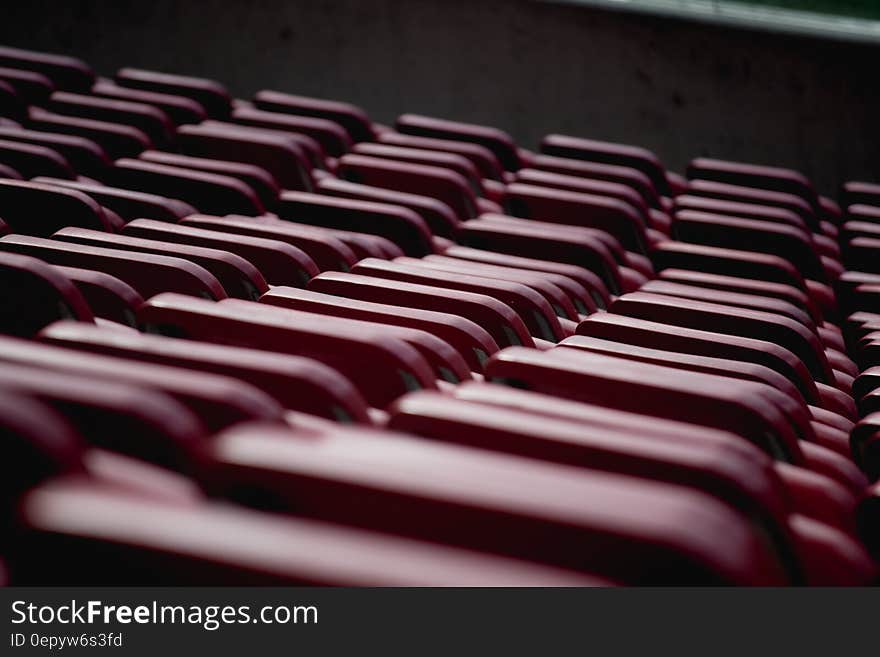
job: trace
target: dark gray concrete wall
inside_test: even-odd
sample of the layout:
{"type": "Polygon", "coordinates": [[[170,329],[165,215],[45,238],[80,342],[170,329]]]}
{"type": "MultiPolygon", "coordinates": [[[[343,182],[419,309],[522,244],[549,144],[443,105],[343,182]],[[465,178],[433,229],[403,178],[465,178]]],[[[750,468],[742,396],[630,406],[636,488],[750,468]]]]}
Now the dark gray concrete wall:
{"type": "Polygon", "coordinates": [[[679,20],[520,0],[182,0],[70,0],[63,2],[27,0],[0,4],[0,43],[76,54],[106,75],[127,64],[218,78],[243,98],[264,87],[347,100],[364,106],[377,121],[388,122],[404,110],[491,124],[509,130],[525,147],[534,147],[543,134],[554,131],[645,145],[657,152],[671,168],[681,170],[692,156],[708,155],[798,167],[813,177],[823,191],[834,191],[841,180],[856,178],[880,179],[880,47],[714,27],[679,20]]]}

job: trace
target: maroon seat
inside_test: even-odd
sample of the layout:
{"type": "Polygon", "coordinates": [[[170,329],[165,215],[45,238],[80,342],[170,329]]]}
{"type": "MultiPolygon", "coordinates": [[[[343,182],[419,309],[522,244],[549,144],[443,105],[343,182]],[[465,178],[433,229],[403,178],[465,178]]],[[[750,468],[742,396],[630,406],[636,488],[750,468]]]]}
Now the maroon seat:
{"type": "Polygon", "coordinates": [[[880,206],[880,185],[875,183],[855,181],[845,182],[841,189],[840,197],[842,205],[851,213],[853,205],[863,205],[875,207],[880,206]]]}
{"type": "Polygon", "coordinates": [[[818,257],[809,233],[801,229],[760,220],[746,219],[690,210],[677,212],[673,227],[673,233],[676,238],[686,242],[765,253],[785,258],[807,278],[826,283],[828,279],[826,271],[818,257]]]}
{"type": "Polygon", "coordinates": [[[572,279],[562,275],[545,272],[457,259],[443,255],[430,255],[419,260],[411,259],[397,259],[396,262],[415,264],[453,273],[468,274],[520,283],[526,285],[543,296],[558,317],[574,321],[579,321],[578,311],[575,307],[574,301],[579,299],[583,302],[589,302],[589,298],[581,286],[572,279]]]}
{"type": "Polygon", "coordinates": [[[607,245],[598,237],[585,232],[577,236],[573,234],[548,236],[541,222],[527,223],[503,222],[494,220],[492,216],[485,215],[479,219],[467,222],[460,230],[461,243],[474,248],[517,256],[533,258],[582,267],[600,277],[608,292],[618,295],[622,290],[624,283],[615,259],[607,245]]]}
{"type": "Polygon", "coordinates": [[[432,197],[446,204],[453,210],[461,222],[478,215],[477,200],[473,191],[468,185],[467,180],[455,172],[441,167],[419,164],[414,164],[353,153],[347,153],[340,158],[338,171],[339,177],[358,183],[432,197]]]}
{"type": "Polygon", "coordinates": [[[790,285],[802,291],[807,291],[806,284],[800,272],[790,263],[777,256],[727,248],[668,241],[655,246],[651,254],[652,260],[658,270],[671,268],[713,273],[790,285]]]}
{"type": "Polygon", "coordinates": [[[275,287],[260,298],[262,303],[336,317],[358,319],[424,330],[437,336],[455,348],[474,372],[481,372],[485,362],[491,354],[498,350],[498,346],[486,330],[464,317],[447,313],[365,301],[311,291],[285,287],[275,287]]]}
{"type": "Polygon", "coordinates": [[[682,300],[662,295],[638,292],[620,297],[612,305],[610,309],[614,313],[701,330],[726,333],[754,339],[769,340],[788,349],[802,360],[816,380],[827,383],[834,379],[818,337],[801,324],[786,317],[764,312],[693,300],[682,300]]]}
{"type": "Polygon", "coordinates": [[[351,104],[335,101],[295,95],[271,90],[261,90],[254,95],[253,102],[259,109],[288,114],[326,119],[338,124],[345,128],[354,141],[371,141],[375,136],[372,126],[368,117],[362,109],[351,104]]]}
{"type": "Polygon", "coordinates": [[[8,180],[0,180],[0,205],[3,209],[2,218],[14,232],[26,235],[47,236],[66,226],[75,226],[100,231],[113,231],[111,220],[98,203],[80,191],[40,183],[8,180]]]}
{"type": "Polygon", "coordinates": [[[0,127],[0,139],[31,144],[52,149],[66,159],[69,164],[75,171],[88,175],[100,175],[110,164],[110,159],[101,147],[90,139],[73,135],[43,132],[11,127],[0,127]]]}
{"type": "Polygon", "coordinates": [[[594,273],[578,266],[537,259],[498,253],[456,245],[448,248],[443,252],[444,256],[467,262],[475,262],[547,273],[556,276],[562,276],[566,282],[557,283],[570,295],[578,313],[586,315],[600,308],[606,308],[610,301],[607,290],[601,279],[594,273]],[[566,281],[574,281],[574,287],[566,281]]]}
{"type": "Polygon", "coordinates": [[[519,316],[533,337],[556,342],[565,336],[553,309],[543,297],[528,287],[520,283],[462,273],[458,274],[419,265],[417,261],[389,262],[372,259],[367,259],[358,263],[352,270],[353,274],[370,276],[423,285],[430,285],[490,296],[511,307],[519,316]]]}
{"type": "Polygon", "coordinates": [[[219,345],[156,335],[127,333],[123,334],[97,327],[90,331],[80,330],[81,324],[70,322],[56,322],[40,332],[40,339],[61,346],[85,352],[100,354],[224,375],[246,381],[274,398],[285,407],[343,422],[371,423],[364,399],[351,382],[338,372],[315,360],[292,355],[247,348],[219,345]]]}
{"type": "Polygon", "coordinates": [[[283,409],[274,399],[247,382],[218,374],[194,371],[178,367],[140,362],[132,359],[91,354],[70,349],[11,338],[0,338],[0,361],[5,365],[38,368],[46,374],[57,372],[87,376],[97,381],[110,381],[137,386],[162,392],[177,401],[198,417],[210,431],[216,431],[240,421],[257,420],[268,422],[283,422],[283,409]]]}
{"type": "Polygon", "coordinates": [[[818,335],[818,329],[812,317],[806,311],[786,300],[753,293],[736,292],[704,287],[663,279],[650,281],[641,287],[640,291],[695,300],[747,308],[760,311],[773,313],[793,319],[818,335]]]}
{"type": "Polygon", "coordinates": [[[805,292],[790,285],[739,277],[688,270],[670,269],[661,270],[658,278],[663,280],[694,287],[701,287],[710,290],[717,290],[777,299],[790,304],[808,313],[815,323],[821,324],[822,320],[815,303],[805,292]]]}
{"type": "Polygon", "coordinates": [[[213,503],[185,505],[171,504],[123,490],[75,481],[51,481],[27,493],[21,500],[16,528],[20,541],[9,558],[15,581],[30,584],[181,585],[250,585],[423,586],[458,584],[464,586],[575,586],[608,585],[608,579],[519,560],[301,518],[285,517],[213,503]],[[63,563],[50,557],[61,550],[66,554],[63,563]],[[145,521],[154,529],[148,533],[142,532],[145,521]]]}
{"type": "Polygon", "coordinates": [[[396,119],[395,126],[398,131],[405,134],[432,138],[475,143],[492,151],[499,161],[507,171],[516,171],[522,166],[515,142],[508,134],[496,128],[474,124],[447,120],[412,114],[403,114],[396,119]]]}
{"type": "Polygon", "coordinates": [[[386,131],[377,136],[380,143],[406,148],[421,149],[454,154],[468,159],[477,169],[482,177],[485,179],[503,181],[503,169],[500,162],[494,153],[488,148],[473,142],[419,136],[411,134],[405,134],[392,131],[386,131]]]}
{"type": "Polygon", "coordinates": [[[232,213],[248,215],[259,215],[265,210],[253,188],[230,176],[132,159],[125,158],[116,161],[114,167],[107,171],[106,180],[114,186],[182,200],[203,212],[222,214],[232,213]]]}
{"type": "Polygon", "coordinates": [[[350,135],[339,123],[323,118],[260,110],[253,107],[242,106],[234,109],[232,113],[232,120],[243,125],[264,128],[309,136],[320,144],[321,149],[333,157],[339,157],[350,149],[352,143],[350,135]]]}
{"type": "Polygon", "coordinates": [[[87,302],[70,279],[41,260],[24,255],[0,252],[0,274],[4,283],[0,288],[0,333],[29,337],[51,322],[61,319],[74,319],[84,322],[94,322],[93,314],[87,302]]]}
{"type": "Polygon", "coordinates": [[[534,342],[521,318],[512,308],[492,297],[486,295],[429,285],[414,284],[396,280],[344,273],[326,272],[309,281],[307,288],[317,292],[377,303],[416,308],[437,312],[455,314],[470,320],[487,331],[498,346],[524,345],[533,346],[534,342]]]}
{"type": "Polygon", "coordinates": [[[94,74],[90,67],[80,60],[72,57],[8,47],[0,46],[0,66],[37,72],[47,77],[59,88],[77,90],[84,90],[90,87],[94,79],[94,74]]]}
{"type": "Polygon", "coordinates": [[[765,395],[767,387],[753,382],[734,380],[567,349],[541,352],[519,348],[504,349],[491,358],[486,370],[487,378],[573,399],[666,418],[677,419],[735,432],[776,458],[797,464],[803,462],[800,444],[792,427],[779,410],[769,403],[765,395]]]}
{"type": "Polygon", "coordinates": [[[450,238],[454,237],[460,223],[457,217],[450,207],[441,201],[428,196],[407,193],[328,177],[318,182],[317,187],[319,192],[326,195],[401,206],[410,209],[420,216],[434,235],[450,238]]]}
{"type": "Polygon", "coordinates": [[[99,380],[88,374],[72,373],[32,366],[14,365],[6,361],[0,372],[0,390],[26,396],[49,405],[93,445],[179,470],[191,470],[197,445],[205,438],[204,429],[197,417],[168,395],[119,381],[99,380]]]}
{"type": "MultiPolygon", "coordinates": [[[[567,400],[557,395],[547,395],[496,384],[466,383],[456,387],[451,394],[456,398],[501,408],[517,410],[541,416],[557,417],[568,421],[648,436],[677,444],[682,441],[713,445],[729,444],[732,434],[693,424],[651,416],[649,423],[644,414],[567,400]]],[[[856,497],[849,489],[832,478],[801,467],[776,461],[772,467],[784,482],[794,508],[810,516],[851,532],[856,497]]],[[[738,446],[734,449],[755,450],[747,443],[735,437],[738,446]]],[[[807,444],[801,446],[809,452],[814,446],[807,444]]]]}
{"type": "Polygon", "coordinates": [[[721,182],[727,184],[751,187],[795,195],[807,202],[816,213],[819,209],[818,198],[811,182],[802,173],[789,169],[706,158],[696,158],[687,167],[687,178],[721,182]]]}
{"type": "Polygon", "coordinates": [[[475,194],[482,195],[481,175],[471,161],[461,155],[434,150],[397,146],[384,143],[362,142],[352,147],[352,152],[360,155],[443,168],[456,172],[465,179],[475,194]]]}
{"type": "Polygon", "coordinates": [[[808,228],[801,216],[789,209],[752,202],[732,201],[688,194],[683,194],[675,198],[674,211],[691,210],[741,218],[774,222],[801,228],[808,228]]]}
{"type": "Polygon", "coordinates": [[[640,430],[630,432],[618,427],[600,426],[456,399],[437,393],[421,392],[407,395],[393,404],[389,428],[416,434],[435,440],[526,456],[544,461],[616,473],[675,484],[684,484],[720,499],[752,516],[771,535],[780,553],[796,562],[786,522],[790,502],[783,483],[773,468],[771,459],[735,436],[726,434],[723,441],[713,434],[697,439],[672,439],[651,434],[649,421],[640,430]]]}
{"type": "Polygon", "coordinates": [[[408,256],[422,256],[433,252],[432,233],[422,218],[412,210],[386,203],[338,198],[304,192],[284,191],[281,195],[277,210],[278,217],[292,222],[310,224],[327,228],[374,234],[387,238],[401,248],[408,256]]]}
{"type": "Polygon", "coordinates": [[[29,128],[40,131],[78,136],[89,139],[100,145],[111,158],[133,157],[143,151],[152,147],[152,143],[147,135],[137,128],[127,125],[92,119],[57,114],[32,106],[29,110],[29,117],[26,123],[29,128]]]}
{"type": "Polygon", "coordinates": [[[143,301],[143,297],[134,290],[130,285],[115,277],[99,271],[68,267],[56,267],[60,273],[71,281],[79,291],[95,316],[121,324],[136,328],[136,309],[143,301]]]}
{"type": "Polygon", "coordinates": [[[102,247],[75,244],[58,240],[16,235],[8,235],[0,239],[0,251],[19,253],[39,258],[52,264],[101,271],[117,277],[133,287],[144,299],[164,291],[173,291],[207,298],[218,299],[227,297],[223,287],[212,274],[200,266],[181,258],[102,247]]]}
{"type": "Polygon", "coordinates": [[[417,350],[402,339],[363,322],[352,320],[330,324],[323,316],[250,302],[216,303],[173,294],[162,294],[148,300],[139,311],[139,322],[153,331],[204,341],[250,347],[312,357],[338,370],[350,378],[371,404],[382,407],[408,390],[435,387],[435,377],[427,362],[417,350]]]}
{"type": "Polygon", "coordinates": [[[184,219],[180,222],[187,226],[281,241],[301,249],[310,256],[321,271],[335,270],[348,271],[358,259],[354,251],[338,237],[317,228],[276,220],[256,220],[246,217],[215,217],[204,215],[194,215],[184,219]]]}
{"type": "Polygon", "coordinates": [[[783,209],[798,215],[809,228],[815,229],[819,228],[814,210],[808,201],[796,194],[750,186],[699,179],[689,181],[687,191],[688,195],[735,202],[756,204],[783,209]]]}
{"type": "Polygon", "coordinates": [[[42,145],[26,143],[4,138],[0,140],[0,162],[7,166],[11,167],[25,177],[30,178],[44,175],[71,179],[75,178],[75,172],[67,160],[55,149],[42,145]]]}
{"type": "Polygon", "coordinates": [[[313,187],[308,161],[299,143],[291,136],[279,132],[227,123],[208,121],[201,124],[180,126],[177,132],[177,140],[184,154],[198,157],[243,162],[258,166],[272,175],[283,188],[310,191],[313,187]]]}
{"type": "Polygon", "coordinates": [[[92,86],[91,93],[96,96],[151,105],[161,110],[177,125],[192,123],[198,123],[208,118],[204,108],[200,103],[186,96],[131,88],[118,85],[109,80],[101,79],[92,86]]]}
{"type": "Polygon", "coordinates": [[[649,206],[641,196],[631,187],[623,183],[585,177],[562,174],[538,169],[526,168],[517,172],[516,181],[524,184],[542,187],[548,187],[581,193],[614,198],[626,203],[636,210],[646,226],[651,226],[653,220],[649,206]]]}
{"type": "Polygon", "coordinates": [[[281,190],[273,176],[263,169],[255,165],[242,162],[195,157],[158,151],[146,151],[140,154],[139,159],[150,162],[191,169],[233,177],[238,179],[252,189],[259,197],[264,206],[268,208],[274,207],[277,202],[281,190]]]}
{"type": "Polygon", "coordinates": [[[192,206],[182,201],[152,194],[98,184],[63,180],[45,177],[37,177],[33,182],[41,183],[80,191],[94,199],[103,207],[111,209],[126,221],[141,217],[174,223],[187,216],[198,212],[192,206]]]}
{"type": "Polygon", "coordinates": [[[269,284],[276,285],[291,285],[302,287],[313,277],[318,274],[318,269],[313,260],[302,250],[286,242],[245,235],[235,235],[217,230],[210,230],[146,219],[138,219],[127,224],[122,231],[124,235],[226,251],[239,255],[257,268],[269,284]]]}
{"type": "MultiPolygon", "coordinates": [[[[224,433],[215,444],[213,476],[218,489],[241,489],[245,484],[296,507],[297,512],[357,525],[504,554],[585,571],[626,575],[629,582],[663,581],[670,577],[706,581],[786,579],[779,561],[762,548],[758,560],[735,568],[729,558],[713,549],[699,549],[679,531],[662,538],[645,536],[647,517],[700,509],[713,519],[721,512],[738,540],[755,541],[738,514],[702,494],[662,484],[596,472],[587,477],[563,467],[471,449],[421,442],[405,436],[338,429],[320,433],[270,429],[254,426],[224,433]],[[305,496],[314,502],[307,507],[294,501],[305,496]],[[527,533],[532,541],[512,540],[527,533]],[[405,458],[406,468],[392,466],[405,458]],[[491,492],[483,483],[493,481],[491,492]],[[613,531],[607,522],[614,517],[613,531]]],[[[657,529],[666,523],[649,523],[657,529]]]]}
{"type": "Polygon", "coordinates": [[[39,104],[44,102],[55,89],[54,83],[45,75],[36,71],[9,67],[0,66],[0,79],[14,89],[17,94],[29,104],[39,104]]]}
{"type": "Polygon", "coordinates": [[[650,243],[645,231],[645,223],[632,206],[616,198],[520,183],[515,183],[507,186],[507,197],[514,215],[543,221],[595,228],[605,231],[617,238],[624,247],[637,253],[646,253],[650,243]]]}
{"type": "Polygon", "coordinates": [[[104,234],[96,231],[74,228],[64,228],[53,235],[53,239],[61,240],[78,244],[160,255],[184,259],[204,268],[216,277],[229,297],[255,300],[268,289],[268,285],[260,272],[249,262],[240,256],[223,250],[175,243],[126,235],[113,235],[111,239],[106,239],[104,234]]]}
{"type": "Polygon", "coordinates": [[[122,68],[115,74],[115,82],[120,86],[142,90],[186,97],[196,101],[213,117],[225,117],[230,113],[231,100],[227,91],[221,84],[209,79],[185,76],[131,68],[122,68]]]}
{"type": "Polygon", "coordinates": [[[541,142],[541,152],[553,156],[632,168],[641,172],[649,178],[657,191],[663,195],[669,195],[670,191],[665,169],[657,156],[649,150],[640,147],[555,134],[544,136],[541,142]]]}
{"type": "Polygon", "coordinates": [[[46,104],[47,109],[58,114],[98,120],[132,126],[144,132],[154,144],[160,147],[167,147],[172,139],[173,124],[163,110],[145,103],[60,91],[55,91],[46,104]]]}

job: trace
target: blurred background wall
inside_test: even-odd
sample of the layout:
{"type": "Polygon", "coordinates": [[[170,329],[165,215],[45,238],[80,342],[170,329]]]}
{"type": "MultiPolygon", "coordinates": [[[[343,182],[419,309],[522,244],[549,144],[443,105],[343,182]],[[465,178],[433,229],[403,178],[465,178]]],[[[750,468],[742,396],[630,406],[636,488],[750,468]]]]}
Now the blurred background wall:
{"type": "Polygon", "coordinates": [[[495,125],[509,131],[524,147],[535,147],[542,134],[554,131],[644,145],[656,151],[671,169],[682,171],[690,157],[708,155],[798,167],[814,178],[822,191],[831,192],[845,179],[880,179],[880,45],[721,27],[676,18],[559,3],[522,0],[85,0],[4,2],[0,12],[0,43],[75,54],[107,76],[126,64],[217,78],[242,98],[267,87],[349,101],[363,106],[377,120],[388,123],[405,110],[495,125]]]}

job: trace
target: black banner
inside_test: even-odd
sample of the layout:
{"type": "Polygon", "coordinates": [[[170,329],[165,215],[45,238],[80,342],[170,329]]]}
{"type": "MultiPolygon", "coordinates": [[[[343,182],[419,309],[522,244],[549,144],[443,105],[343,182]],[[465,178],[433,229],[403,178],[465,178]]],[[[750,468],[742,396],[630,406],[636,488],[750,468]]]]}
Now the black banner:
{"type": "Polygon", "coordinates": [[[290,654],[329,655],[358,653],[392,655],[457,654],[509,655],[628,654],[733,653],[752,655],[780,649],[785,655],[796,649],[838,654],[845,649],[874,648],[880,595],[876,590],[614,589],[515,589],[167,588],[11,588],[0,590],[4,634],[0,646],[0,655],[95,653],[160,656],[181,654],[242,655],[290,654]]]}

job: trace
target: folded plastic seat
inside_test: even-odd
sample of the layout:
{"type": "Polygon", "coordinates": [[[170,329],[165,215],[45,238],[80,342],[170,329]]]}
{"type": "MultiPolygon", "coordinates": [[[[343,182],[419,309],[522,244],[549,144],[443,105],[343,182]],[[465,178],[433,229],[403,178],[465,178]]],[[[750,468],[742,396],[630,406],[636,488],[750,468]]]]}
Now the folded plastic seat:
{"type": "Polygon", "coordinates": [[[600,229],[614,236],[627,250],[646,255],[651,242],[647,234],[644,220],[632,206],[616,198],[520,183],[514,183],[507,186],[507,198],[514,215],[552,223],[559,223],[600,229]]]}
{"type": "Polygon", "coordinates": [[[114,80],[120,86],[149,91],[181,96],[193,99],[200,104],[211,117],[222,118],[228,116],[231,106],[231,100],[227,90],[219,83],[211,79],[179,75],[132,68],[124,68],[117,71],[114,80]]]}
{"type": "Polygon", "coordinates": [[[64,180],[38,176],[33,182],[76,190],[84,193],[92,198],[105,208],[109,208],[122,217],[126,222],[143,217],[160,221],[174,223],[187,216],[197,213],[196,209],[183,201],[153,194],[98,184],[64,180]]]}
{"type": "Polygon", "coordinates": [[[349,150],[352,144],[350,135],[340,124],[328,119],[290,114],[274,111],[267,111],[247,106],[234,108],[232,114],[232,120],[240,124],[306,135],[317,141],[321,147],[329,156],[337,158],[349,150]]]}
{"type": "Polygon", "coordinates": [[[175,294],[162,294],[150,299],[140,308],[138,319],[149,331],[214,343],[234,345],[312,357],[338,370],[350,379],[372,405],[381,408],[408,390],[436,387],[435,376],[428,363],[416,348],[382,328],[351,320],[343,322],[329,322],[321,315],[277,308],[252,302],[215,303],[175,294]]]}
{"type": "Polygon", "coordinates": [[[278,217],[292,222],[317,225],[322,227],[374,234],[387,238],[396,244],[408,255],[419,257],[433,252],[432,233],[422,218],[410,209],[385,203],[339,198],[303,192],[286,191],[281,194],[277,209],[278,217]]]}
{"type": "Polygon", "coordinates": [[[486,330],[464,317],[448,313],[360,300],[305,290],[279,286],[272,289],[259,299],[263,303],[335,317],[358,319],[424,330],[440,338],[456,349],[474,372],[482,372],[483,365],[490,355],[499,349],[497,344],[486,330]]]}
{"type": "Polygon", "coordinates": [[[284,407],[344,422],[371,423],[363,397],[349,380],[340,373],[313,359],[282,353],[195,341],[150,334],[120,334],[98,327],[91,331],[83,330],[81,324],[70,322],[56,322],[42,331],[39,336],[41,340],[57,345],[85,352],[125,358],[142,362],[153,363],[224,375],[246,381],[272,396],[284,407]]]}
{"type": "Polygon", "coordinates": [[[194,215],[185,218],[180,222],[185,226],[224,232],[234,235],[243,235],[281,241],[301,249],[310,256],[321,271],[335,270],[348,272],[358,259],[354,251],[338,237],[313,227],[277,220],[255,220],[249,217],[194,215]]]}
{"type": "Polygon", "coordinates": [[[100,205],[83,192],[40,183],[9,180],[0,180],[0,205],[3,209],[2,216],[11,231],[24,235],[47,236],[66,226],[73,226],[108,232],[114,230],[111,220],[100,205]]]}
{"type": "Polygon", "coordinates": [[[55,90],[55,84],[45,75],[36,71],[4,66],[0,66],[0,80],[14,89],[18,96],[28,104],[42,104],[55,90]]]}
{"type": "Polygon", "coordinates": [[[536,345],[522,319],[510,306],[486,295],[430,285],[415,284],[402,281],[348,273],[326,272],[314,278],[308,283],[307,290],[377,303],[408,307],[458,315],[470,320],[487,331],[498,346],[524,345],[531,346],[536,345]]]}
{"type": "Polygon", "coordinates": [[[259,196],[265,208],[273,208],[277,203],[281,189],[274,177],[265,170],[255,165],[242,162],[196,157],[151,150],[140,154],[138,159],[151,162],[234,177],[247,185],[259,196]]]}
{"type": "Polygon", "coordinates": [[[128,223],[122,230],[123,235],[179,244],[228,251],[242,257],[257,268],[270,285],[290,285],[302,287],[319,272],[316,264],[304,251],[286,242],[245,235],[236,235],[221,231],[211,230],[147,219],[137,219],[128,223]]]}
{"type": "Polygon", "coordinates": [[[242,257],[228,251],[211,248],[187,245],[127,235],[112,235],[109,240],[106,234],[90,230],[75,228],[65,228],[53,234],[53,239],[85,245],[175,257],[190,261],[204,268],[216,277],[229,297],[254,300],[268,290],[268,285],[260,272],[249,262],[242,257]]]}
{"type": "Polygon", "coordinates": [[[191,123],[199,123],[208,117],[203,106],[195,100],[187,96],[131,88],[118,85],[108,79],[99,79],[91,88],[91,94],[100,97],[147,104],[162,110],[175,125],[179,125],[191,123]]]}
{"type": "Polygon", "coordinates": [[[766,543],[758,547],[756,536],[738,512],[696,491],[639,479],[581,470],[463,447],[431,443],[405,435],[347,430],[339,426],[324,431],[280,430],[251,425],[223,433],[212,446],[212,477],[218,491],[251,489],[253,497],[268,496],[299,514],[512,556],[639,583],[662,582],[769,582],[789,580],[784,566],[766,543]],[[716,521],[725,527],[724,540],[717,545],[704,544],[716,521]],[[682,513],[704,520],[692,523],[678,516],[682,513]]]}
{"type": "Polygon", "coordinates": [[[339,159],[338,176],[353,182],[432,197],[448,205],[456,214],[458,220],[463,221],[476,216],[478,212],[476,196],[464,178],[455,172],[442,167],[408,163],[353,153],[347,153],[339,159]]]}
{"type": "Polygon", "coordinates": [[[103,272],[92,270],[69,267],[54,267],[64,276],[70,280],[80,292],[95,316],[120,324],[136,328],[136,310],[143,301],[143,297],[124,281],[103,272]]]}
{"type": "Polygon", "coordinates": [[[167,147],[172,143],[174,125],[163,110],[145,103],[60,91],[55,91],[44,106],[50,111],[59,114],[110,122],[134,127],[145,133],[155,145],[161,148],[167,147]]]}
{"type": "Polygon", "coordinates": [[[356,183],[336,178],[326,178],[317,182],[317,191],[326,195],[401,206],[410,209],[419,215],[425,221],[432,234],[454,239],[460,224],[458,218],[449,206],[435,198],[418,194],[414,194],[356,183]]]}
{"type": "Polygon", "coordinates": [[[378,135],[377,141],[381,143],[406,148],[430,150],[458,155],[467,159],[476,167],[483,179],[498,181],[504,181],[503,170],[500,162],[494,153],[489,148],[472,142],[419,136],[391,131],[387,131],[378,135]]]}
{"type": "Polygon", "coordinates": [[[493,297],[500,302],[508,305],[519,315],[533,337],[554,342],[564,338],[565,334],[554,311],[546,299],[530,288],[520,283],[466,273],[457,274],[419,265],[418,261],[411,259],[402,263],[397,261],[390,262],[373,259],[367,259],[358,263],[352,270],[353,274],[378,277],[422,285],[429,285],[454,289],[493,297]]]}
{"type": "Polygon", "coordinates": [[[640,147],[610,142],[586,139],[558,134],[549,134],[542,139],[540,149],[542,153],[553,156],[633,168],[640,171],[648,177],[659,194],[667,197],[671,194],[665,168],[656,155],[650,151],[640,147]]]}
{"type": "Polygon", "coordinates": [[[73,135],[45,132],[20,128],[0,126],[0,140],[27,143],[52,149],[66,159],[69,165],[78,173],[86,175],[100,175],[111,163],[109,157],[99,145],[90,139],[73,135]]]}
{"type": "Polygon", "coordinates": [[[231,176],[127,158],[116,161],[113,167],[106,173],[106,182],[115,186],[182,200],[203,212],[219,214],[239,214],[255,216],[264,213],[264,208],[257,194],[250,186],[231,176]]]}
{"type": "Polygon", "coordinates": [[[0,251],[18,253],[38,258],[52,264],[100,271],[115,276],[130,285],[145,299],[165,291],[170,291],[213,299],[225,298],[226,294],[220,282],[206,269],[187,260],[175,257],[143,253],[112,248],[82,245],[54,239],[47,239],[18,235],[8,235],[0,239],[0,251]]]}
{"type": "Polygon", "coordinates": [[[310,166],[301,146],[293,136],[278,132],[221,122],[207,121],[201,124],[180,126],[177,132],[177,140],[183,153],[190,156],[244,162],[263,168],[274,177],[282,188],[309,191],[313,188],[310,166]]]}
{"type": "Polygon", "coordinates": [[[295,95],[271,90],[261,90],[254,95],[253,102],[256,107],[262,110],[330,120],[344,127],[354,141],[370,141],[374,139],[375,133],[368,116],[361,108],[342,102],[295,95]]]}
{"type": "Polygon", "coordinates": [[[42,175],[73,179],[76,175],[70,163],[55,149],[42,145],[21,142],[9,139],[0,139],[0,163],[10,167],[26,178],[31,178],[42,175]]]}
{"type": "Polygon", "coordinates": [[[88,303],[72,281],[61,272],[39,259],[14,253],[0,253],[0,278],[4,282],[0,289],[0,333],[25,337],[30,337],[49,323],[62,319],[73,319],[83,322],[94,322],[94,316],[88,303]]]}
{"type": "MultiPolygon", "coordinates": [[[[810,180],[800,172],[790,169],[707,158],[695,158],[688,166],[686,174],[689,179],[716,181],[721,183],[762,189],[794,195],[799,197],[809,204],[815,214],[820,208],[817,194],[810,180]]],[[[814,217],[813,226],[817,223],[814,217]]]]}
{"type": "Polygon", "coordinates": [[[38,72],[46,76],[59,88],[78,90],[88,89],[94,79],[94,74],[89,66],[80,60],[72,57],[3,46],[0,46],[0,66],[38,72]]]}
{"type": "Polygon", "coordinates": [[[132,126],[94,119],[63,115],[47,111],[37,107],[30,107],[26,124],[28,128],[38,131],[66,134],[85,138],[93,141],[101,146],[112,159],[135,156],[154,145],[144,132],[132,126]]]}

